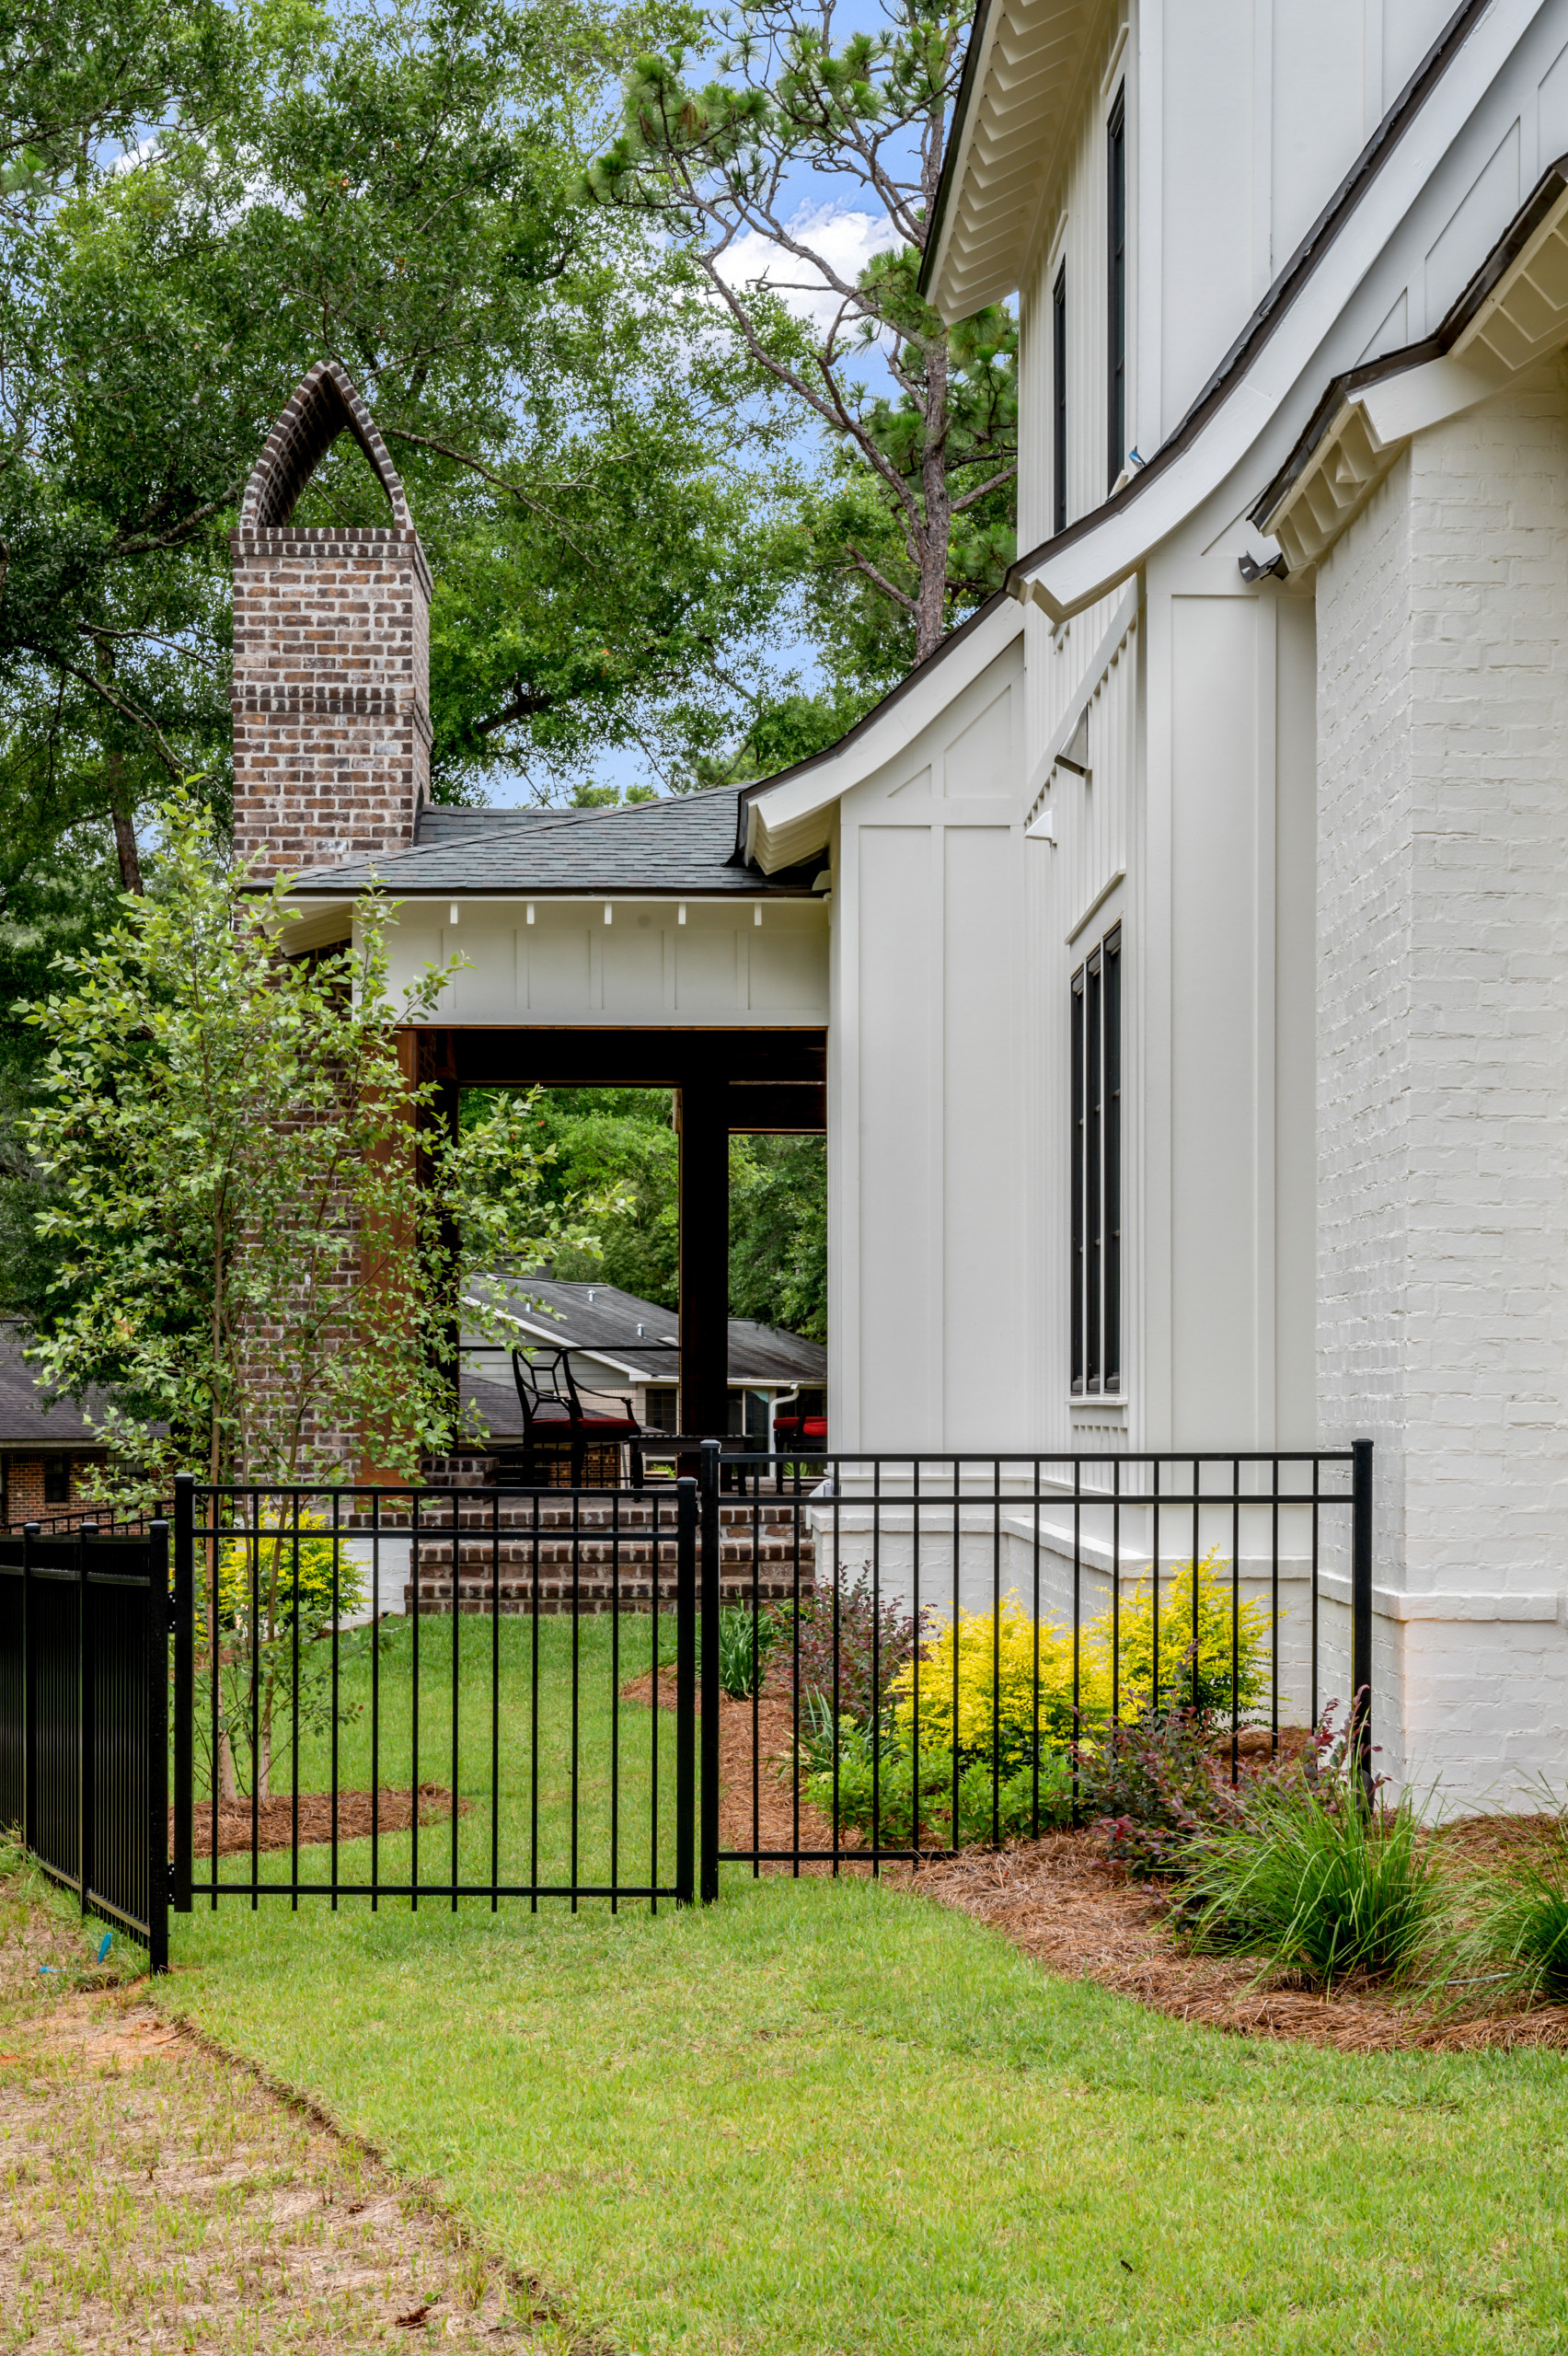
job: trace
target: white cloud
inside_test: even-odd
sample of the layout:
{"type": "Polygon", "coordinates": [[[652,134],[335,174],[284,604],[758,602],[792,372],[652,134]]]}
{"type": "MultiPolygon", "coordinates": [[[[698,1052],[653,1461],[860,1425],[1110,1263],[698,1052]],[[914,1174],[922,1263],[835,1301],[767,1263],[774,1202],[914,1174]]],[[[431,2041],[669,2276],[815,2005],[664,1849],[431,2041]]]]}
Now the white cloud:
{"type": "MultiPolygon", "coordinates": [[[[820,271],[755,230],[732,241],[717,265],[726,283],[736,287],[760,280],[777,288],[787,306],[824,333],[838,312],[841,299],[820,271]]],[[[824,204],[802,208],[787,221],[787,231],[843,281],[853,285],[862,269],[877,254],[897,247],[900,241],[894,225],[882,214],[824,204]]]]}

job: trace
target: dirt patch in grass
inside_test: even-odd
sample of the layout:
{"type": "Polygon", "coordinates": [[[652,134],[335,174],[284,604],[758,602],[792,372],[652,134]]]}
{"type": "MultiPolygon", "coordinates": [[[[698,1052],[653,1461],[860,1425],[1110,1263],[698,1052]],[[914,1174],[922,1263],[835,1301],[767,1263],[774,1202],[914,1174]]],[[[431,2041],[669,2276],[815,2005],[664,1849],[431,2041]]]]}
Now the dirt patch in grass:
{"type": "MultiPolygon", "coordinates": [[[[406,1789],[381,1789],[375,1807],[369,1791],[341,1791],[336,1800],[337,1837],[340,1842],[371,1837],[374,1829],[386,1835],[409,1829],[414,1819],[414,1794],[406,1789]]],[[[289,1851],[294,1839],[294,1797],[284,1793],[258,1803],[255,1828],[258,1852],[289,1851]]],[[[329,1843],[333,1836],[334,1803],[330,1794],[301,1793],[298,1796],[298,1839],[301,1846],[329,1843]]],[[[219,1806],[217,1852],[220,1856],[250,1853],[254,1821],[248,1798],[219,1806]]],[[[418,1789],[418,1821],[422,1826],[448,1819],[453,1798],[446,1786],[423,1782],[418,1789]]],[[[211,1803],[201,1803],[193,1809],[193,1854],[198,1861],[213,1855],[211,1803]]],[[[459,1799],[459,1814],[468,1813],[471,1803],[459,1799]]]]}
{"type": "MultiPolygon", "coordinates": [[[[1048,1970],[1096,1982],[1175,2017],[1245,2035],[1297,2039],[1347,2051],[1568,2046],[1568,2005],[1551,2004],[1457,2018],[1413,2001],[1411,1995],[1349,1982],[1325,1995],[1278,1977],[1260,1980],[1255,1961],[1184,1954],[1170,1936],[1169,1891],[1160,1884],[1134,1883],[1102,1858],[1095,1834],[1086,1831],[1054,1834],[999,1853],[974,1851],[922,1869],[909,1885],[921,1894],[989,1923],[1048,1970]]],[[[1445,1829],[1438,1840],[1458,1873],[1528,1851],[1552,1819],[1472,1819],[1445,1829]]]]}
{"type": "Polygon", "coordinates": [[[89,2350],[310,2351],[316,2356],[413,2343],[432,2333],[455,2350],[541,2349],[548,2305],[375,2159],[166,2021],[120,1970],[84,1964],[80,1934],[12,1881],[0,1884],[0,2350],[46,2356],[89,2350]]]}

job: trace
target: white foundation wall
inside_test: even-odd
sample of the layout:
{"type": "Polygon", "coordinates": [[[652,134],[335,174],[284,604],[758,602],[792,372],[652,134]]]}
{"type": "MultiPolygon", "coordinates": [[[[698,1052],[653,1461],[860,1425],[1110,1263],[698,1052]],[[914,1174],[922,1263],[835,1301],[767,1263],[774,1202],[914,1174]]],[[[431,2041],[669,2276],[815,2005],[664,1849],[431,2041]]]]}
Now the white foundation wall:
{"type": "Polygon", "coordinates": [[[1539,1776],[1568,1780],[1568,1575],[1561,1509],[1568,1492],[1568,809],[1563,748],[1568,715],[1568,398],[1560,364],[1522,390],[1423,435],[1322,563],[1318,579],[1320,780],[1320,1412],[1325,1442],[1365,1433],[1377,1442],[1378,1710],[1384,1766],[1419,1788],[1437,1781],[1447,1798],[1501,1804],[1539,1776]]]}

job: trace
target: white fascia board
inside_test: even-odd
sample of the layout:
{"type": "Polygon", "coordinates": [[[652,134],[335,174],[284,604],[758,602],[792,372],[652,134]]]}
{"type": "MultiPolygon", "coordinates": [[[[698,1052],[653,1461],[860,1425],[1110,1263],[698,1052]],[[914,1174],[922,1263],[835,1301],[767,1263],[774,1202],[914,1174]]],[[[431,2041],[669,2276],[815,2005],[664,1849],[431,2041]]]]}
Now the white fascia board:
{"type": "Polygon", "coordinates": [[[1318,354],[1366,275],[1412,208],[1539,10],[1540,0],[1495,0],[1433,88],[1390,156],[1363,192],[1338,234],[1246,371],[1230,387],[1186,450],[1138,496],[1053,557],[1047,550],[1026,581],[1027,591],[1055,622],[1068,618],[1117,586],[1232,473],[1278,413],[1318,354]]]}
{"type": "Polygon", "coordinates": [[[767,873],[797,862],[827,845],[833,810],[841,796],[894,757],[1014,641],[1025,624],[1020,603],[1004,599],[963,637],[937,651],[905,692],[838,754],[830,754],[803,776],[784,779],[753,797],[748,812],[746,858],[767,873]]]}
{"type": "Polygon", "coordinates": [[[1366,388],[1357,398],[1376,442],[1385,447],[1460,414],[1495,395],[1506,381],[1506,372],[1443,355],[1413,365],[1366,388]]]}

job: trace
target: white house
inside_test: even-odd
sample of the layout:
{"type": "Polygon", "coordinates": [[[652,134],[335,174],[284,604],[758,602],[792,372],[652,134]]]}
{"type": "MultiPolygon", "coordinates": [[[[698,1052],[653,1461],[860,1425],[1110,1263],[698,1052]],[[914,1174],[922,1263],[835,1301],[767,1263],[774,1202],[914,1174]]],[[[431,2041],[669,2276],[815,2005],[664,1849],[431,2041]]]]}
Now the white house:
{"type": "MultiPolygon", "coordinates": [[[[836,748],[765,785],[640,810],[532,818],[423,810],[422,565],[400,491],[351,387],[317,370],[281,422],[248,495],[241,574],[254,597],[236,649],[236,814],[246,846],[313,865],[299,885],[311,940],[347,924],[351,893],[374,871],[402,901],[408,968],[461,945],[469,953],[432,1051],[454,1088],[478,1077],[665,1078],[710,1174],[725,1126],[821,1126],[830,1156],[829,1414],[840,1448],[1211,1449],[1377,1442],[1377,1666],[1382,1762],[1501,1797],[1539,1772],[1568,1780],[1568,0],[982,0],[937,213],[925,283],[950,320],[1015,293],[1021,307],[1020,555],[1005,589],[836,748]],[[407,626],[381,687],[324,685],[287,601],[332,594],[330,562],[386,565],[407,626]],[[373,552],[289,530],[312,447],[346,422],[383,469],[395,515],[373,552]]],[[[691,1306],[683,1285],[682,1348],[721,1363],[722,1301],[700,1299],[694,1240],[714,1222],[693,1142],[691,1306]]]]}

